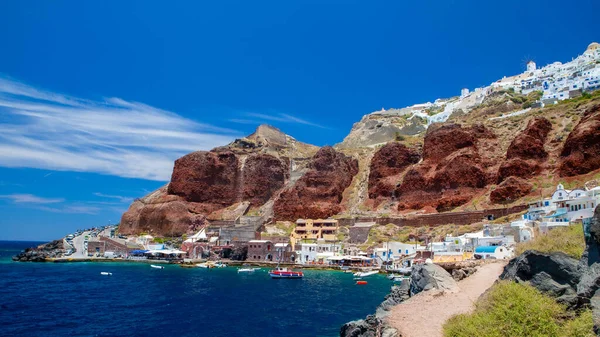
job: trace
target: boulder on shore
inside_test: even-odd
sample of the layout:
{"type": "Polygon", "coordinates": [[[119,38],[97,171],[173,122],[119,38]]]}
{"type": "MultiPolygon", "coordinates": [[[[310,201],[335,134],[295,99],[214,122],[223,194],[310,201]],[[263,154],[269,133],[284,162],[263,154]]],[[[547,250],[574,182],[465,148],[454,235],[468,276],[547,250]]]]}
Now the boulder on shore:
{"type": "Polygon", "coordinates": [[[528,282],[539,290],[547,294],[557,298],[558,302],[566,304],[570,307],[574,307],[578,305],[577,287],[582,275],[582,271],[579,267],[579,261],[561,252],[556,252],[548,254],[530,250],[511,260],[500,276],[500,279],[507,280],[513,280],[519,282],[528,282]]]}
{"type": "Polygon", "coordinates": [[[436,264],[426,264],[414,267],[411,276],[410,291],[412,296],[421,292],[433,289],[440,289],[446,291],[454,291],[459,288],[456,282],[450,273],[440,266],[436,264]]]}

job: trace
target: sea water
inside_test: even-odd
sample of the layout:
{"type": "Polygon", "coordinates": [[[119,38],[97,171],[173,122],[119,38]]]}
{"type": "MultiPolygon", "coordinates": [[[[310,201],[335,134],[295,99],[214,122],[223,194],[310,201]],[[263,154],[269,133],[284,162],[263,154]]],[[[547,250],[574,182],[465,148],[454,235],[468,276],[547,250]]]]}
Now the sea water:
{"type": "Polygon", "coordinates": [[[199,268],[189,269],[170,264],[163,269],[155,269],[144,263],[13,263],[10,258],[24,248],[38,243],[0,241],[0,336],[338,336],[341,325],[349,321],[362,318],[372,313],[390,290],[391,282],[381,275],[367,276],[368,285],[356,285],[352,274],[332,271],[305,270],[305,279],[270,279],[266,268],[247,274],[237,272],[237,268],[205,269],[199,268]],[[100,272],[110,272],[113,276],[102,276],[100,272]]]}

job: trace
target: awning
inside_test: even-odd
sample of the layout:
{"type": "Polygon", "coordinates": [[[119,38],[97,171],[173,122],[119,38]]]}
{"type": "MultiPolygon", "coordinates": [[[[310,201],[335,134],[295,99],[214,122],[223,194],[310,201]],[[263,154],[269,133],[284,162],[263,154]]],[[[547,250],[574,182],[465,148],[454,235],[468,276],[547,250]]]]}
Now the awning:
{"type": "Polygon", "coordinates": [[[543,217],[546,218],[553,218],[561,216],[566,214],[568,212],[565,210],[558,210],[546,216],[543,217]]]}

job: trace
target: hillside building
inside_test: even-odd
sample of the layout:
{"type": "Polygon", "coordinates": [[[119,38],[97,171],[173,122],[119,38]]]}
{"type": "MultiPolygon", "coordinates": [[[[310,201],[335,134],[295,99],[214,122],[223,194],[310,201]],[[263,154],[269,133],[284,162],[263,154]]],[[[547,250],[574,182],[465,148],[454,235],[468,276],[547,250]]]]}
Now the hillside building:
{"type": "Polygon", "coordinates": [[[315,220],[311,219],[298,219],[296,222],[296,226],[290,236],[290,242],[292,246],[292,250],[295,250],[295,245],[300,242],[305,243],[316,243],[317,241],[326,242],[337,242],[338,225],[338,221],[334,219],[319,219],[315,220]]]}

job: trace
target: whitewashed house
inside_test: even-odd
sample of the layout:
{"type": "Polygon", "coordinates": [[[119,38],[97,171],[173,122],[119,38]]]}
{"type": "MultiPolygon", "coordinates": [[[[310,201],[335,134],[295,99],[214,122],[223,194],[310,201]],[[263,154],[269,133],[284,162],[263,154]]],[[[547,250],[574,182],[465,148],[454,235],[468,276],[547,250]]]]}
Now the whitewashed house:
{"type": "Polygon", "coordinates": [[[417,250],[424,250],[428,249],[424,246],[419,245],[415,243],[389,242],[384,242],[381,247],[375,248],[373,252],[373,257],[378,265],[380,265],[384,262],[391,261],[398,259],[403,256],[406,256],[415,254],[417,250]]]}
{"type": "Polygon", "coordinates": [[[319,242],[315,243],[302,243],[299,251],[297,251],[297,255],[299,258],[298,262],[303,264],[312,263],[323,263],[327,262],[327,258],[330,257],[341,254],[341,245],[334,243],[319,242]]]}
{"type": "Polygon", "coordinates": [[[511,258],[513,254],[512,250],[511,250],[504,246],[480,246],[475,249],[474,256],[475,258],[484,259],[507,259],[511,258]]]}

